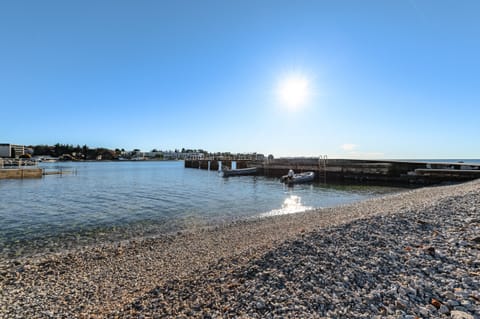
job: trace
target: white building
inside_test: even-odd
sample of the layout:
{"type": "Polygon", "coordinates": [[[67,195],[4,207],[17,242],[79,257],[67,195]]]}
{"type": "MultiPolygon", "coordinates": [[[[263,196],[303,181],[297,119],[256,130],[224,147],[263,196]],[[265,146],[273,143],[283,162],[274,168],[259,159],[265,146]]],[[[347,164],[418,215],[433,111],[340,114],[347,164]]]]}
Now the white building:
{"type": "Polygon", "coordinates": [[[23,145],[19,145],[4,143],[0,143],[0,157],[10,158],[13,157],[17,158],[20,156],[25,154],[25,148],[23,145]]]}
{"type": "Polygon", "coordinates": [[[182,155],[183,159],[190,160],[203,160],[205,156],[204,153],[196,152],[192,152],[190,153],[179,153],[182,155]]]}

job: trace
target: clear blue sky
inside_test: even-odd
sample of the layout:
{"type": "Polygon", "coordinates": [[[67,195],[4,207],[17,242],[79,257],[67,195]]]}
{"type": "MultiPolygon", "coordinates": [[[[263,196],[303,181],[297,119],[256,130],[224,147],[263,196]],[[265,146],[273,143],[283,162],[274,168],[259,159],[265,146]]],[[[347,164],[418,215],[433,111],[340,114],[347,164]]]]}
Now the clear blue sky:
{"type": "Polygon", "coordinates": [[[372,158],[480,158],[480,1],[397,0],[387,1],[256,1],[245,0],[219,1],[176,0],[172,1],[4,1],[0,1],[0,142],[23,144],[52,144],[59,143],[143,150],[184,148],[202,148],[210,151],[257,152],[279,156],[316,156],[372,158]],[[296,74],[308,80],[308,98],[299,108],[287,108],[279,97],[279,82],[296,74]]]}

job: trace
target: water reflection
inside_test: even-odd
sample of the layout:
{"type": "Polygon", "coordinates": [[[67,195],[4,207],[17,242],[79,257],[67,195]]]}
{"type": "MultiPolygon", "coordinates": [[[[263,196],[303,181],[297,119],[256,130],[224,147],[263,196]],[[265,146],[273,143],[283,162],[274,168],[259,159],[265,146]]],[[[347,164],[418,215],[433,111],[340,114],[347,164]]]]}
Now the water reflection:
{"type": "MultiPolygon", "coordinates": [[[[184,169],[183,162],[143,161],[137,162],[82,162],[68,163],[68,169],[77,171],[76,175],[53,175],[31,180],[0,180],[0,255],[24,254],[67,248],[77,244],[87,244],[107,240],[117,240],[149,235],[161,234],[244,219],[296,213],[321,207],[333,207],[375,197],[391,190],[384,188],[333,186],[314,183],[306,185],[300,184],[293,187],[284,186],[275,178],[260,176],[240,176],[233,178],[218,178],[217,172],[197,169],[184,169]]],[[[47,164],[41,166],[50,169],[59,164],[47,164]]]]}
{"type": "Polygon", "coordinates": [[[314,207],[310,206],[306,206],[302,204],[301,199],[301,197],[297,195],[289,195],[284,201],[281,208],[279,209],[275,209],[265,213],[260,214],[260,217],[275,216],[288,214],[292,214],[314,209],[314,207]]]}

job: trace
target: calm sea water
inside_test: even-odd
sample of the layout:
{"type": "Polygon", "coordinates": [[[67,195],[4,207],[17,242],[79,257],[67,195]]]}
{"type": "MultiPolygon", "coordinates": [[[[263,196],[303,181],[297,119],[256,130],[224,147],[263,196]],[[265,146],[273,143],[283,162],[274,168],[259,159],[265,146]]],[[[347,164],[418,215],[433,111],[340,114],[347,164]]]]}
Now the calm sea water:
{"type": "Polygon", "coordinates": [[[216,225],[234,220],[298,212],[321,207],[330,207],[362,200],[397,190],[398,188],[354,186],[326,186],[322,184],[296,185],[292,188],[286,187],[274,178],[248,176],[221,178],[216,172],[196,169],[185,169],[182,162],[82,162],[74,163],[43,165],[51,168],[60,167],[76,171],[76,174],[46,176],[42,179],[0,180],[0,255],[12,256],[65,248],[75,245],[107,240],[121,239],[139,235],[160,234],[210,225],[216,225]]]}

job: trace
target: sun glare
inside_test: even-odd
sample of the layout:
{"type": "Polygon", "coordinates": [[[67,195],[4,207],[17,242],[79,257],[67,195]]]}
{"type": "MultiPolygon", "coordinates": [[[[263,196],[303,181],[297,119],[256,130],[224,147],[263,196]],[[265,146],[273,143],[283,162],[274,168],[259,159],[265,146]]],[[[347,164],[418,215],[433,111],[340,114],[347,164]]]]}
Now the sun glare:
{"type": "Polygon", "coordinates": [[[309,86],[309,82],[305,76],[299,75],[290,75],[281,80],[277,89],[277,93],[278,97],[282,104],[286,106],[290,109],[295,110],[306,104],[308,100],[310,93],[309,86]]]}

